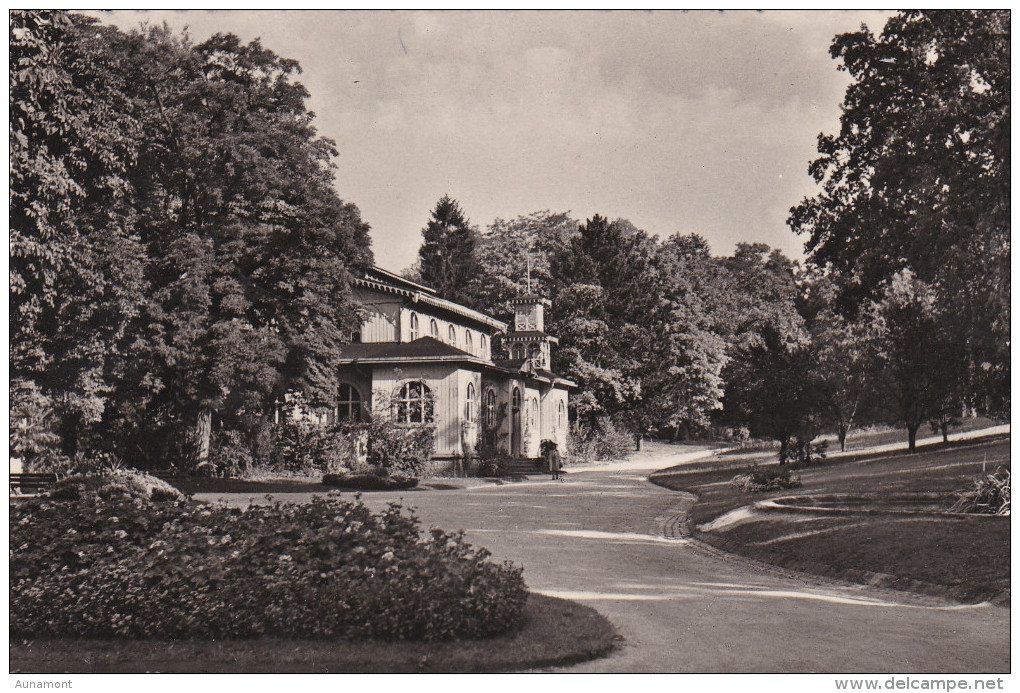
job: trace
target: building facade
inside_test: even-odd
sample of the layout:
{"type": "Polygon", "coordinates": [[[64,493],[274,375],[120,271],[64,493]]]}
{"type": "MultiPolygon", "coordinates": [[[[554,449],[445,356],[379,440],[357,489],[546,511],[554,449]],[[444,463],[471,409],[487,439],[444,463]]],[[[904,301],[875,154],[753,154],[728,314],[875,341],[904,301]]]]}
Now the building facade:
{"type": "Polygon", "coordinates": [[[371,415],[392,417],[401,425],[434,427],[436,439],[435,460],[453,460],[475,455],[485,440],[515,457],[537,458],[543,441],[552,441],[565,450],[568,433],[567,393],[574,384],[549,370],[555,338],[544,333],[544,310],[550,303],[537,295],[516,298],[514,326],[437,296],[434,290],[375,267],[355,282],[355,296],[361,307],[363,319],[361,330],[341,352],[340,385],[337,415],[341,421],[360,421],[371,415]],[[512,358],[493,361],[493,342],[502,338],[512,358]]]}

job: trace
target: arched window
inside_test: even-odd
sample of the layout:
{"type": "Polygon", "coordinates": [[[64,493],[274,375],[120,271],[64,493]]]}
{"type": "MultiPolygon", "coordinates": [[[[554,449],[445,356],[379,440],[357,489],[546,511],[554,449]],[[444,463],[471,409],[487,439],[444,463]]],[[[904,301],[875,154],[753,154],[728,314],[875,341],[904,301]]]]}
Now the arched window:
{"type": "Polygon", "coordinates": [[[476,392],[474,384],[469,382],[467,385],[467,389],[465,407],[465,422],[473,422],[475,419],[477,406],[476,405],[476,392]]]}
{"type": "Polygon", "coordinates": [[[518,344],[513,344],[511,347],[511,359],[517,360],[522,358],[523,349],[522,345],[518,344]]]}
{"type": "Polygon", "coordinates": [[[519,412],[521,408],[521,394],[519,388],[515,387],[513,391],[512,398],[512,410],[519,412]]]}
{"type": "Polygon", "coordinates": [[[433,404],[432,393],[424,383],[419,381],[413,381],[405,384],[400,388],[396,405],[396,422],[401,423],[431,423],[433,419],[433,404]]]}
{"type": "Polygon", "coordinates": [[[457,345],[457,335],[455,327],[451,324],[448,329],[448,337],[450,345],[457,345]]]}
{"type": "Polygon", "coordinates": [[[558,430],[566,430],[566,409],[565,404],[561,399],[558,404],[558,430]]]}
{"type": "Polygon", "coordinates": [[[430,333],[432,337],[438,339],[440,335],[439,332],[439,327],[437,321],[433,318],[430,323],[430,333]]]}
{"type": "Polygon", "coordinates": [[[465,350],[469,352],[473,351],[473,338],[472,334],[470,330],[466,329],[465,332],[465,350]]]}
{"type": "Polygon", "coordinates": [[[337,421],[340,423],[354,423],[361,421],[361,412],[362,402],[360,394],[356,388],[348,384],[341,384],[339,388],[337,406],[337,421]]]}
{"type": "Polygon", "coordinates": [[[483,406],[484,408],[483,419],[485,427],[494,427],[496,423],[497,397],[494,389],[490,388],[485,391],[483,406]]]}
{"type": "Polygon", "coordinates": [[[537,427],[538,419],[538,401],[534,398],[530,398],[528,401],[527,416],[527,426],[533,430],[537,427]]]}
{"type": "Polygon", "coordinates": [[[419,319],[416,313],[412,312],[410,318],[410,332],[409,336],[411,341],[415,340],[419,338],[419,319]]]}
{"type": "Polygon", "coordinates": [[[486,356],[487,346],[487,339],[485,334],[480,334],[480,344],[481,356],[484,357],[486,356]]]}

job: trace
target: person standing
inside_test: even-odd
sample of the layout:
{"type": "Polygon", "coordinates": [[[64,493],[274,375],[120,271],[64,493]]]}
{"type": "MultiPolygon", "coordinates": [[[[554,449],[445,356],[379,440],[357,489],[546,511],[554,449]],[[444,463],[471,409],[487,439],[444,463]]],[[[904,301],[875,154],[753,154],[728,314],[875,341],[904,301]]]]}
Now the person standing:
{"type": "Polygon", "coordinates": [[[553,480],[558,480],[560,477],[561,463],[561,459],[556,442],[551,441],[544,441],[543,444],[547,469],[552,475],[553,480]]]}

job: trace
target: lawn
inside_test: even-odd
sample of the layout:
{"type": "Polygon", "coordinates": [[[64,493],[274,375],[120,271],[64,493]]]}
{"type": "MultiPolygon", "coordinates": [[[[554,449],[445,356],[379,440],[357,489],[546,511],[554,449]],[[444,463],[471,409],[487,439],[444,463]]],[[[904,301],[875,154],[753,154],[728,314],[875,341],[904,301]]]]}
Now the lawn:
{"type": "MultiPolygon", "coordinates": [[[[900,443],[905,444],[908,438],[906,428],[870,427],[866,429],[852,429],[847,436],[846,445],[847,453],[876,446],[900,443]]],[[[758,444],[743,448],[737,447],[718,454],[722,456],[735,456],[750,453],[778,453],[779,443],[774,441],[764,441],[758,444]]],[[[959,424],[950,430],[950,435],[996,426],[999,422],[983,417],[963,418],[959,424]]],[[[840,451],[837,437],[833,434],[815,438],[815,443],[824,443],[829,454],[840,451]]],[[[932,433],[929,427],[925,426],[918,431],[918,438],[937,435],[932,433]]]]}
{"type": "Polygon", "coordinates": [[[892,576],[887,582],[892,586],[935,591],[969,602],[989,598],[1009,591],[1010,526],[1008,517],[913,515],[881,513],[866,516],[854,513],[818,516],[768,512],[711,532],[695,529],[731,511],[764,499],[783,495],[868,494],[879,504],[905,494],[937,494],[944,509],[951,505],[952,492],[969,486],[974,475],[1010,465],[1009,438],[1000,436],[993,439],[927,446],[914,455],[899,453],[850,456],[798,471],[803,487],[793,490],[748,494],[728,484],[735,472],[732,466],[713,470],[668,470],[653,477],[654,482],[672,489],[689,491],[699,496],[688,520],[698,538],[724,549],[787,567],[865,581],[874,573],[892,576]]]}
{"type": "Polygon", "coordinates": [[[69,639],[12,642],[10,648],[10,671],[14,673],[129,673],[133,672],[192,673],[310,673],[503,672],[572,664],[607,655],[612,650],[617,638],[611,624],[594,610],[574,602],[532,594],[528,598],[523,627],[515,632],[480,640],[456,640],[441,642],[406,642],[294,639],[137,641],[69,639]]]}

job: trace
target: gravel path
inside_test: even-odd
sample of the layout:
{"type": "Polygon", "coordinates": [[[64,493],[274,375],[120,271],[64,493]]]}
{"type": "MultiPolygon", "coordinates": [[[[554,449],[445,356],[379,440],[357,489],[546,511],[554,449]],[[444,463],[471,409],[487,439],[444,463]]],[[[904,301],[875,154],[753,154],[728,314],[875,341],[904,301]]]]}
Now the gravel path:
{"type": "MultiPolygon", "coordinates": [[[[466,530],[468,541],[491,549],[496,559],[523,564],[528,585],[537,592],[576,600],[595,607],[616,625],[625,642],[611,657],[568,668],[578,672],[1001,672],[1009,670],[1009,609],[989,605],[963,606],[937,599],[861,586],[846,585],[776,569],[710,549],[685,537],[681,517],[693,497],[655,486],[645,479],[651,470],[672,466],[705,454],[703,450],[649,451],[630,463],[572,472],[560,483],[546,479],[452,490],[365,494],[364,500],[375,509],[402,497],[405,505],[415,506],[424,526],[466,530]]],[[[220,496],[231,503],[247,504],[247,495],[220,496]]],[[[277,499],[302,500],[308,494],[278,494],[277,499]]]]}

